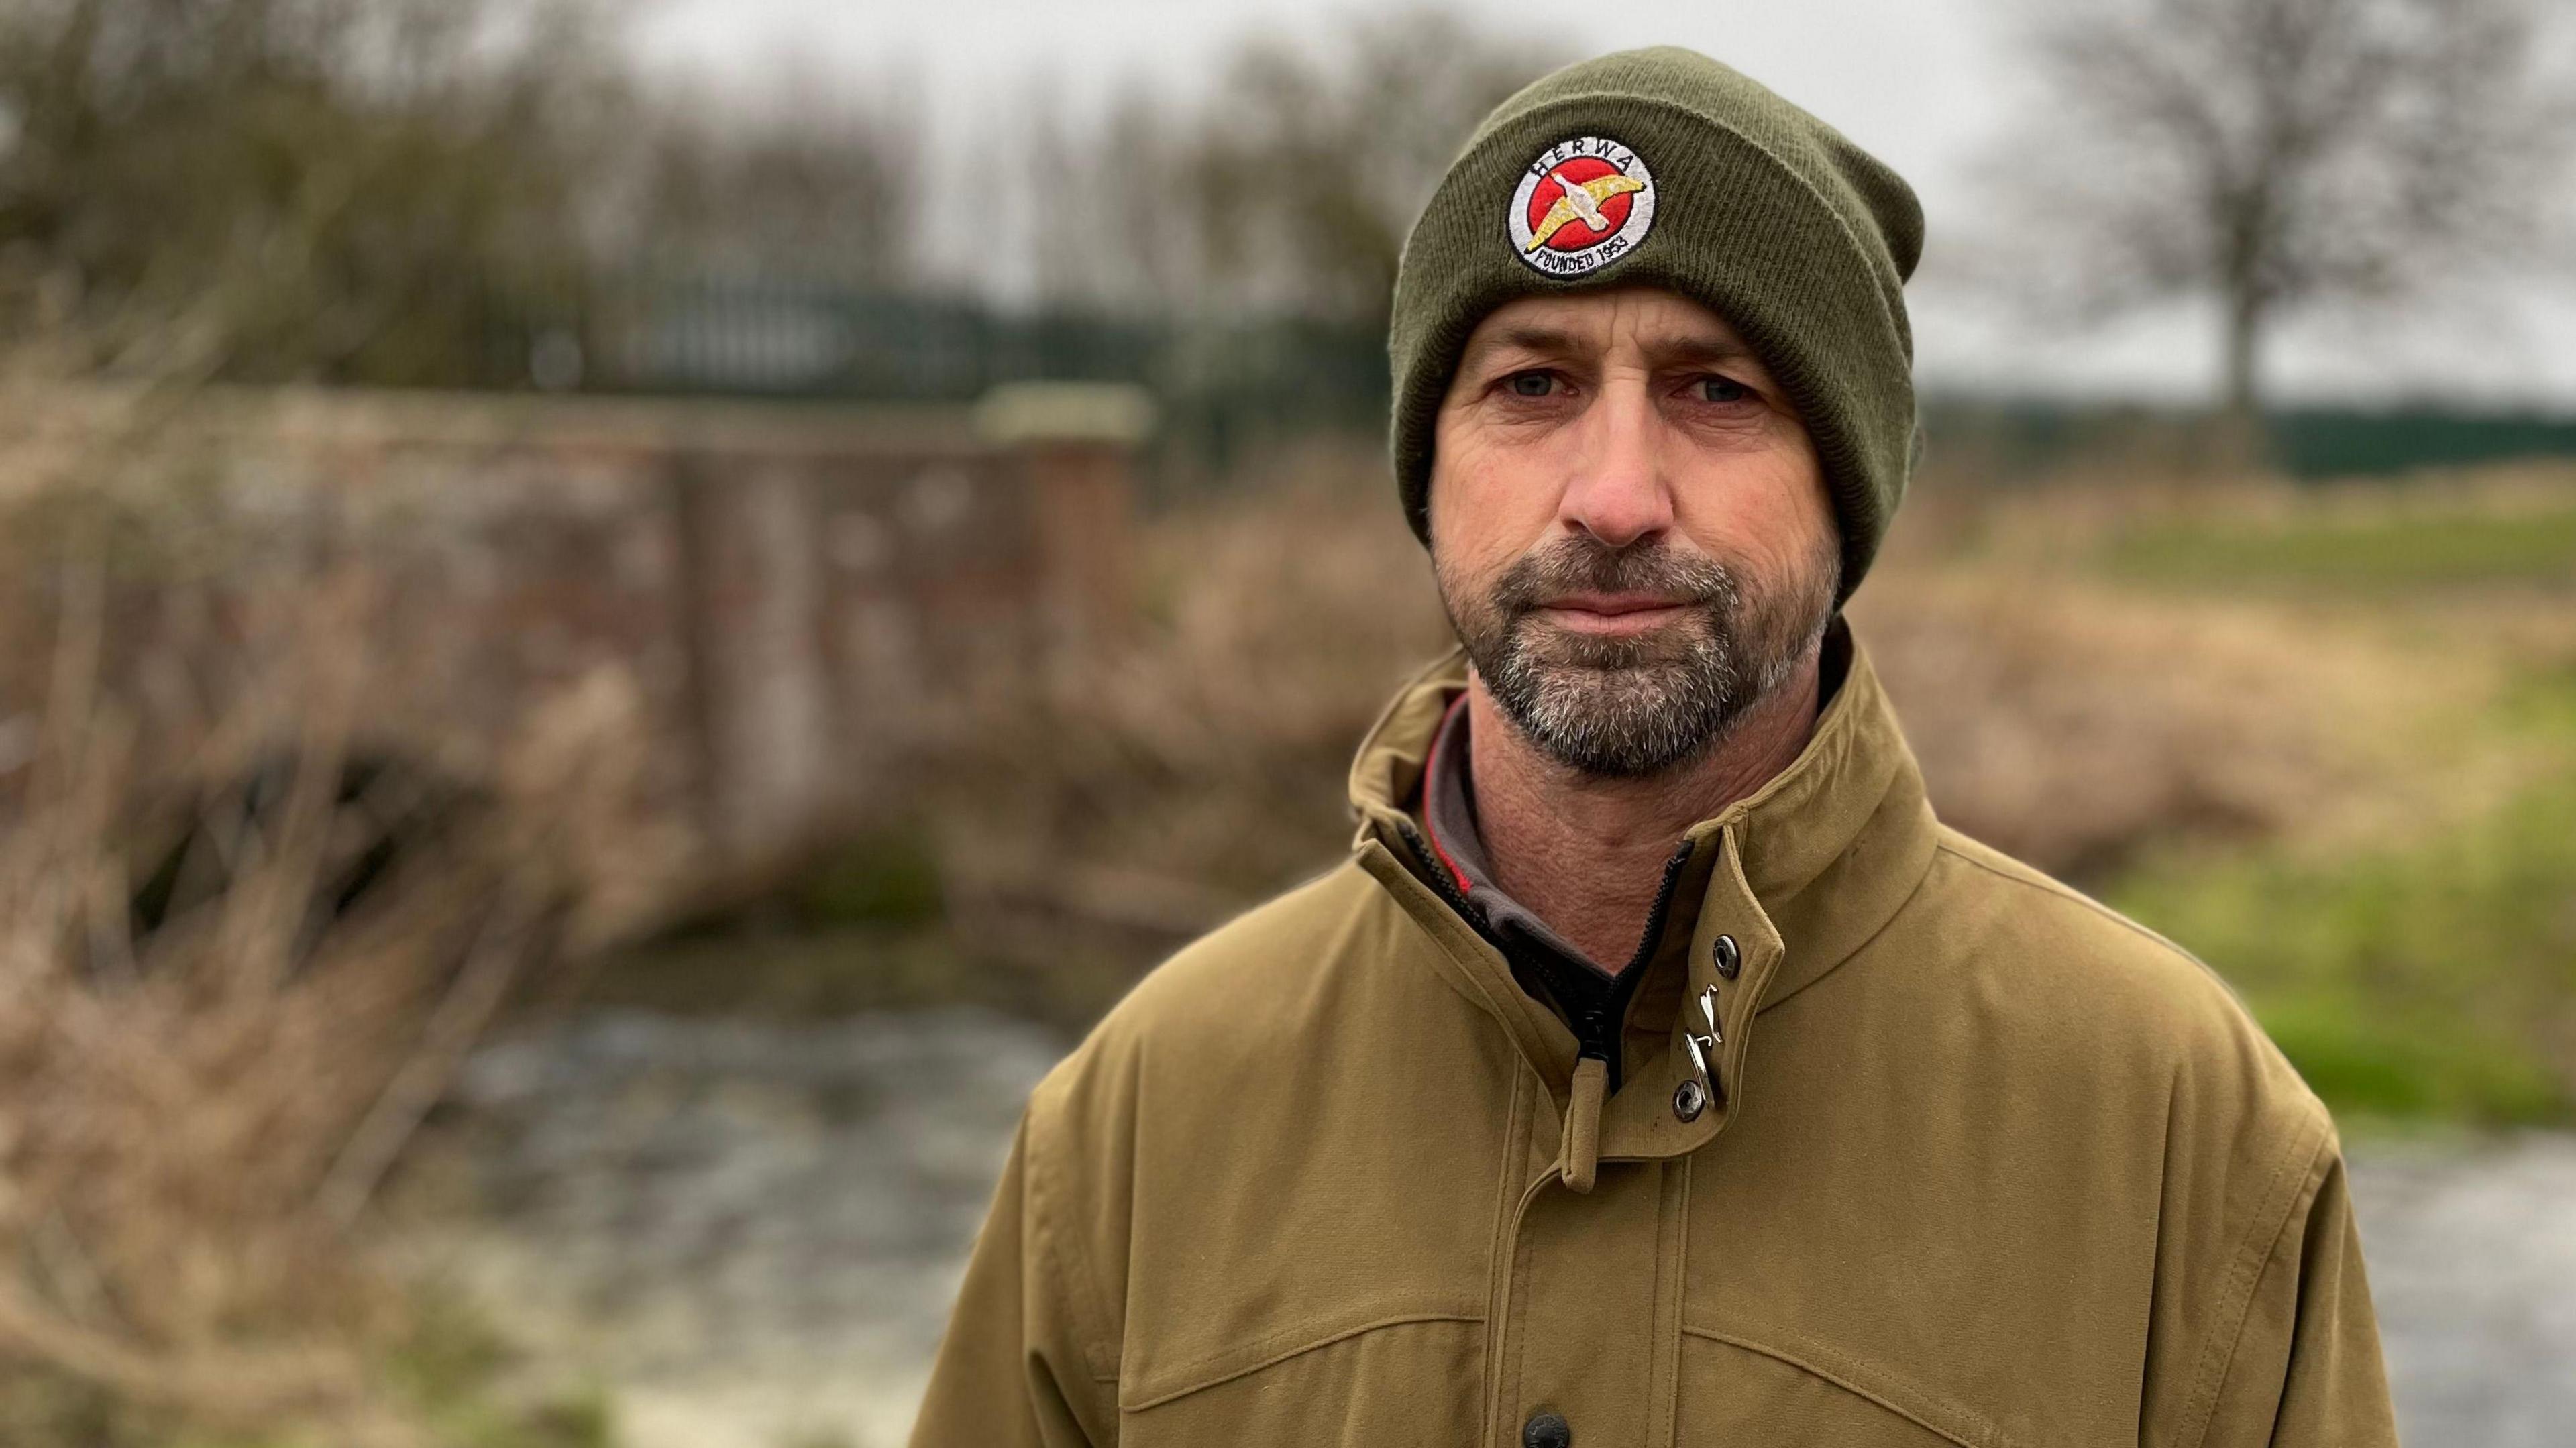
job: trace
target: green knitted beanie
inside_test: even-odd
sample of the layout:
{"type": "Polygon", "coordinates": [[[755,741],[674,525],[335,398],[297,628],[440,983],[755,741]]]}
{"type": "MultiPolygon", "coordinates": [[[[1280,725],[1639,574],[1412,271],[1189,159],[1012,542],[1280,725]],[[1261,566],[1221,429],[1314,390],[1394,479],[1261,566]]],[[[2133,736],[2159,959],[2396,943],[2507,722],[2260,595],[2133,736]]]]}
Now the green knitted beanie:
{"type": "Polygon", "coordinates": [[[1390,328],[1394,467],[1409,521],[1426,544],[1435,418],[1468,335],[1487,313],[1522,296],[1637,284],[1669,288],[1717,311],[1746,339],[1797,407],[1819,453],[1844,538],[1843,599],[1859,584],[1900,501],[1912,462],[1916,426],[1910,329],[1901,287],[1918,260],[1924,232],[1920,206],[1903,179],[1820,121],[1727,66],[1685,49],[1662,47],[1603,56],[1562,69],[1507,99],[1474,134],[1415,225],[1399,262],[1390,328]]]}

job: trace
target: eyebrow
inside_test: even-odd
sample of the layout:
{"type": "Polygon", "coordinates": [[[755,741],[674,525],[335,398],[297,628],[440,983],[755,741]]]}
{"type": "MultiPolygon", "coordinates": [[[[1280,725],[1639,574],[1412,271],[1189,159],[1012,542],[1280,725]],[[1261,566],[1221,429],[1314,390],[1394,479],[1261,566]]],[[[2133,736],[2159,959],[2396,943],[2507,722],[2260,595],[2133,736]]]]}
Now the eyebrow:
{"type": "Polygon", "coordinates": [[[1749,362],[1758,364],[1759,360],[1750,347],[1739,341],[1692,337],[1664,339],[1649,345],[1646,350],[1658,365],[1694,364],[1711,365],[1749,362]]]}
{"type": "Polygon", "coordinates": [[[1480,366],[1491,356],[1499,352],[1518,351],[1542,355],[1571,353],[1581,350],[1581,345],[1572,333],[1562,330],[1533,326],[1515,326],[1491,335],[1476,344],[1461,361],[1462,370],[1480,366]]]}
{"type": "MultiPolygon", "coordinates": [[[[1506,329],[1483,340],[1461,361],[1461,370],[1474,370],[1498,352],[1517,351],[1543,356],[1582,352],[1587,345],[1570,331],[1536,326],[1521,326],[1506,329]]],[[[1655,366],[1761,364],[1756,354],[1740,341],[1699,337],[1660,338],[1646,348],[1655,366]]]]}

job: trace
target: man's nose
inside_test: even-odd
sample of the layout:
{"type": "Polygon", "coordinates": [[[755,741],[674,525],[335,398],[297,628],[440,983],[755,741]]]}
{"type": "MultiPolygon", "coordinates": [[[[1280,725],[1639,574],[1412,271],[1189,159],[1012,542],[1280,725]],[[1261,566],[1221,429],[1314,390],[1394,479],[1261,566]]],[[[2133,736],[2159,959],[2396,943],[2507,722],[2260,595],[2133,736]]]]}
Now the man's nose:
{"type": "Polygon", "coordinates": [[[1560,524],[1588,532],[1607,547],[1621,548],[1669,528],[1673,523],[1672,500],[1660,461],[1656,432],[1660,422],[1642,385],[1611,386],[1587,412],[1579,437],[1581,452],[1574,476],[1560,502],[1560,524]]]}

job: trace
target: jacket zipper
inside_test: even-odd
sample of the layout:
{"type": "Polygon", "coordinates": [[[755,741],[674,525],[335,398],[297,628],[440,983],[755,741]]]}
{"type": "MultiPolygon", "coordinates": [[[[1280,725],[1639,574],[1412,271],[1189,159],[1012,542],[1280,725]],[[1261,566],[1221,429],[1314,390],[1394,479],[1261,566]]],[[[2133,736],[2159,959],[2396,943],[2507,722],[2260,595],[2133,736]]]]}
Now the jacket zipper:
{"type": "Polygon", "coordinates": [[[1664,933],[1671,903],[1683,871],[1695,851],[1686,837],[1666,865],[1639,944],[1626,967],[1615,977],[1609,999],[1591,1016],[1589,1032],[1578,1027],[1579,1054],[1603,1058],[1609,1073],[1608,1087],[1614,1092],[1621,1084],[1624,1051],[1619,1048],[1626,1012],[1664,933]]]}
{"type": "Polygon", "coordinates": [[[1685,837],[1665,866],[1641,940],[1627,967],[1611,980],[1606,998],[1594,990],[1571,990],[1564,987],[1566,964],[1540,952],[1526,952],[1487,931],[1481,914],[1437,865],[1437,858],[1422,834],[1407,816],[1395,815],[1396,827],[1422,867],[1416,872],[1452,910],[1516,966],[1547,982],[1561,1003],[1580,998],[1590,1002],[1588,1009],[1569,1010],[1570,1024],[1578,1041],[1578,1060],[1588,1057],[1604,1061],[1610,1090],[1615,1091],[1622,1080],[1623,1052],[1617,1048],[1626,1010],[1660,941],[1682,872],[1694,853],[1692,842],[1685,837]]]}

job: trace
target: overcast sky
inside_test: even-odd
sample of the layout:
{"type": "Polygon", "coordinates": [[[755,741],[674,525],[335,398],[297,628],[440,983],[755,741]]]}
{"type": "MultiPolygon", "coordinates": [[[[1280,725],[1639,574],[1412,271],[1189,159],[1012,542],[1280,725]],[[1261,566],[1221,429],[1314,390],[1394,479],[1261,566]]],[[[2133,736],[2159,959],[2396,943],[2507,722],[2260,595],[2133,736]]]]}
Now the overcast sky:
{"type": "MultiPolygon", "coordinates": [[[[650,0],[634,31],[639,54],[656,69],[697,73],[755,91],[789,73],[873,86],[895,79],[924,106],[933,138],[991,126],[1041,83],[1080,106],[1136,81],[1183,91],[1202,88],[1234,47],[1253,34],[1328,36],[1356,15],[1385,8],[1334,0],[1124,0],[1120,3],[1038,0],[650,0]]],[[[1676,42],[1726,60],[1827,120],[1903,172],[1923,197],[1930,225],[1927,272],[1937,279],[1943,247],[1975,219],[1977,162],[2027,117],[2013,83],[2012,17],[2026,0],[1811,0],[1757,5],[1731,0],[1637,0],[1633,3],[1477,5],[1463,12],[1572,54],[1676,42]]],[[[2549,278],[2370,315],[2303,323],[2279,339],[2272,374],[2285,398],[2448,398],[2576,410],[2576,265],[2549,278]]],[[[1934,280],[1914,294],[1922,379],[1928,385],[2182,397],[2208,390],[2215,366],[2210,320],[2180,308],[2091,335],[2052,335],[1934,280]]]]}

